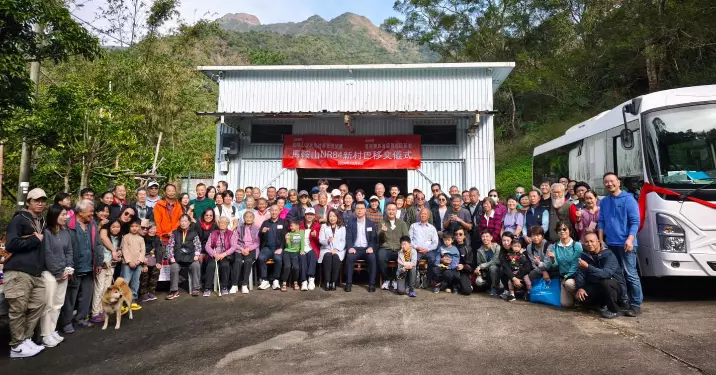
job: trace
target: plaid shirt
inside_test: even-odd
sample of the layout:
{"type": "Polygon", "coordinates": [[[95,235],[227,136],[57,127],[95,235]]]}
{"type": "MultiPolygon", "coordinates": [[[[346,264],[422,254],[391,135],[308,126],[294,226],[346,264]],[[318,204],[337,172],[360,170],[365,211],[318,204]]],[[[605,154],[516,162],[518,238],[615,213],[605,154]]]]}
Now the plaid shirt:
{"type": "Polygon", "coordinates": [[[486,218],[484,214],[479,217],[478,233],[481,234],[484,230],[488,230],[491,234],[494,239],[499,238],[501,234],[501,230],[503,225],[503,217],[497,212],[493,209],[491,218],[486,218]]]}
{"type": "Polygon", "coordinates": [[[371,221],[376,224],[380,224],[383,219],[383,214],[378,208],[377,210],[373,210],[369,208],[366,212],[366,217],[371,221]]]}

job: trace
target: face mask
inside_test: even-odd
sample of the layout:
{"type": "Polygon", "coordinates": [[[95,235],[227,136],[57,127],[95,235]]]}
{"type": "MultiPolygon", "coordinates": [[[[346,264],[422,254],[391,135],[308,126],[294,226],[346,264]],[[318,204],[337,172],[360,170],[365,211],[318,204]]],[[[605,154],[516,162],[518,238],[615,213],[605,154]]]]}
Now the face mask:
{"type": "Polygon", "coordinates": [[[515,194],[516,197],[518,201],[519,201],[519,200],[523,194],[519,193],[515,194]]]}

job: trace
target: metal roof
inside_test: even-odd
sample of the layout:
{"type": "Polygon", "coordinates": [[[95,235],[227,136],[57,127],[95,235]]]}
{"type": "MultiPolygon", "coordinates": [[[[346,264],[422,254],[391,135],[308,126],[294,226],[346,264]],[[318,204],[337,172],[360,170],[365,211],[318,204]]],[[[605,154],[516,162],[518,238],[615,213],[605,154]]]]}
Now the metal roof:
{"type": "Polygon", "coordinates": [[[218,112],[247,114],[258,113],[280,114],[321,113],[369,113],[458,112],[462,113],[492,110],[492,96],[516,65],[512,62],[469,63],[407,64],[288,66],[201,66],[197,68],[219,82],[219,95],[218,112]]]}

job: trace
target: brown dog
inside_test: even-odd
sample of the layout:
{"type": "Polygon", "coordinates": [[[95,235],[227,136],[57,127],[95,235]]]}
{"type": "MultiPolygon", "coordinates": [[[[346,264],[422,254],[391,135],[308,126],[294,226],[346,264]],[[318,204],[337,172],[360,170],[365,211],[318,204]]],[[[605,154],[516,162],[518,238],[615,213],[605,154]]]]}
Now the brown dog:
{"type": "Polygon", "coordinates": [[[129,309],[129,320],[133,319],[131,307],[132,293],[127,283],[123,278],[119,277],[111,287],[108,287],[103,296],[102,300],[102,304],[105,315],[103,330],[107,328],[109,320],[109,316],[113,314],[117,315],[115,329],[119,329],[121,324],[121,308],[123,304],[126,304],[129,309]]]}

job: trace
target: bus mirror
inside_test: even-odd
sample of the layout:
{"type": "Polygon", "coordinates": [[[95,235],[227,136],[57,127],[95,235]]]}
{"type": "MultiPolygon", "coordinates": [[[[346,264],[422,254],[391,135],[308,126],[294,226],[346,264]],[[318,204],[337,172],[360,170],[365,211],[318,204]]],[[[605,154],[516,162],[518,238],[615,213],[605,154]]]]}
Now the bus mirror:
{"type": "Polygon", "coordinates": [[[622,147],[626,150],[631,150],[634,146],[634,138],[633,131],[625,128],[621,130],[620,134],[621,142],[622,147]]]}

